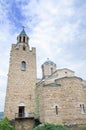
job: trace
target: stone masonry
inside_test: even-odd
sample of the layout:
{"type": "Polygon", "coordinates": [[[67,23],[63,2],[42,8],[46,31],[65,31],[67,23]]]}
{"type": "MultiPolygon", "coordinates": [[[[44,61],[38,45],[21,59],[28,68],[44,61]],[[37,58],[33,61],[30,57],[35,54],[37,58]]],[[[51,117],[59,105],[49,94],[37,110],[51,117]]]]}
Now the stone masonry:
{"type": "MultiPolygon", "coordinates": [[[[64,68],[65,69],[61,69],[57,70],[53,73],[47,77],[45,76],[47,78],[42,78],[42,80],[41,80],[37,83],[35,91],[36,95],[36,115],[37,113],[36,118],[38,115],[39,120],[43,123],[46,122],[59,124],[85,124],[86,122],[86,81],[80,78],[75,76],[73,71],[72,71],[68,69],[64,68]]],[[[48,61],[47,60],[44,64],[45,66],[45,64],[48,65],[48,61]],[[47,64],[46,63],[47,61],[47,64]]],[[[49,62],[49,67],[50,65],[50,60],[49,62]]],[[[52,65],[52,62],[51,63],[52,65]]]]}
{"type": "Polygon", "coordinates": [[[30,117],[34,117],[34,91],[36,80],[36,50],[37,49],[33,48],[30,50],[28,42],[28,37],[25,32],[24,29],[18,37],[17,40],[17,44],[13,44],[12,47],[10,55],[9,71],[8,76],[8,82],[7,86],[6,97],[4,113],[4,117],[8,117],[11,120],[13,120],[19,117],[19,118],[23,116],[29,119],[30,115],[32,116],[30,117]]]}
{"type": "Polygon", "coordinates": [[[49,122],[47,123],[63,124],[67,125],[74,124],[85,124],[86,122],[86,81],[76,76],[75,75],[74,71],[71,70],[66,68],[60,69],[56,69],[56,64],[48,59],[47,60],[42,66],[42,79],[37,79],[36,76],[36,70],[37,72],[36,63],[36,49],[34,48],[30,49],[29,44],[29,38],[23,29],[19,36],[17,38],[17,44],[12,44],[12,48],[10,54],[10,61],[9,66],[8,79],[6,95],[4,114],[4,117],[7,117],[9,120],[14,121],[14,124],[17,130],[32,130],[35,120],[37,120],[42,123],[49,122]]]}

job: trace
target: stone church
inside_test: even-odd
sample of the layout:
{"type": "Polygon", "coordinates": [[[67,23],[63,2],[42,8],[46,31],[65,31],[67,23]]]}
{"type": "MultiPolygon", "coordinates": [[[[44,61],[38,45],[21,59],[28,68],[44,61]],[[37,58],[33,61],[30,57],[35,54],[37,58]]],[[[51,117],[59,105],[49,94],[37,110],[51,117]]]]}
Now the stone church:
{"type": "Polygon", "coordinates": [[[75,72],[67,68],[59,69],[56,68],[56,64],[48,59],[43,63],[41,67],[42,69],[42,79],[37,79],[36,55],[36,48],[34,48],[30,49],[29,42],[29,38],[26,33],[24,29],[23,29],[17,38],[17,43],[12,45],[10,56],[9,68],[6,95],[5,105],[4,112],[4,117],[6,117],[10,120],[11,120],[13,124],[17,130],[30,130],[36,125],[40,123],[46,123],[44,122],[59,124],[67,124],[65,125],[74,124],[82,124],[86,123],[86,80],[85,82],[82,78],[75,76],[75,72]]]}

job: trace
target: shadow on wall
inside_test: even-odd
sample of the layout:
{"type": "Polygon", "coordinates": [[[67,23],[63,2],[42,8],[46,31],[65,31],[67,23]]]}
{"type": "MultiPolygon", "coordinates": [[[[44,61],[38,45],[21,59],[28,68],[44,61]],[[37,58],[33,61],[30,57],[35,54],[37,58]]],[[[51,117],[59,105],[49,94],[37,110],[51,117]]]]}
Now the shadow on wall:
{"type": "Polygon", "coordinates": [[[37,119],[35,119],[34,123],[34,127],[39,126],[37,125],[43,124],[37,119]]]}

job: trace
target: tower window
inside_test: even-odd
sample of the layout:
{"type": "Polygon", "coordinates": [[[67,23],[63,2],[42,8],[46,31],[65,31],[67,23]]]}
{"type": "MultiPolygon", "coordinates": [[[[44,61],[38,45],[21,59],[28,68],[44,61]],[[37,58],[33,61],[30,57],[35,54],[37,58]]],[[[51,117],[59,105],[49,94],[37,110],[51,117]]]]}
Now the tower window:
{"type": "Polygon", "coordinates": [[[24,61],[23,60],[21,64],[22,70],[26,70],[26,62],[24,61]]]}
{"type": "Polygon", "coordinates": [[[23,42],[25,42],[25,35],[23,38],[23,42]]]}
{"type": "Polygon", "coordinates": [[[53,68],[51,68],[51,75],[53,72],[53,68]]]}
{"type": "Polygon", "coordinates": [[[19,42],[21,42],[21,37],[20,35],[19,42]]]}
{"type": "Polygon", "coordinates": [[[58,106],[55,106],[56,115],[58,115],[58,106]]]}

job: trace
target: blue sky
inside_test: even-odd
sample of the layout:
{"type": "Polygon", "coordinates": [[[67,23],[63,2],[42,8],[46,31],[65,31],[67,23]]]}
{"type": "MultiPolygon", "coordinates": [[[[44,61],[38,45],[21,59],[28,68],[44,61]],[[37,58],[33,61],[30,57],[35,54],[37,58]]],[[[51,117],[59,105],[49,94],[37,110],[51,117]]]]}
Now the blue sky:
{"type": "Polygon", "coordinates": [[[32,47],[36,47],[37,53],[37,76],[41,78],[41,64],[48,58],[53,61],[57,64],[57,69],[66,68],[68,68],[76,72],[75,75],[82,78],[86,81],[86,0],[0,0],[0,64],[1,62],[0,71],[0,111],[2,111],[4,107],[5,94],[6,90],[7,82],[7,77],[9,66],[10,51],[12,43],[17,43],[16,39],[18,35],[21,31],[22,30],[22,26],[25,26],[25,30],[28,35],[30,39],[29,43],[31,48],[32,47]]]}

